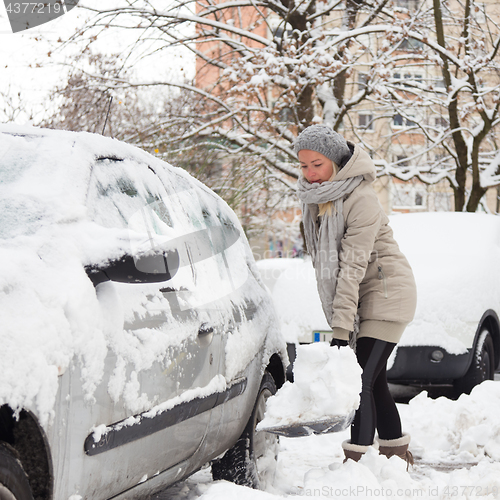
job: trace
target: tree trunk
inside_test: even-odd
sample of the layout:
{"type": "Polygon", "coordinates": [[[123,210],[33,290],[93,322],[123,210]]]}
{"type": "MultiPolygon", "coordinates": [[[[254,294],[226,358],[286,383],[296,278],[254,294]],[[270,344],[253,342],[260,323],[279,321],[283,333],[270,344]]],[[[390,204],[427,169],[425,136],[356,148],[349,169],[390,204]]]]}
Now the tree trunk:
{"type": "Polygon", "coordinates": [[[313,99],[314,91],[312,87],[308,84],[303,90],[299,98],[297,109],[297,113],[299,121],[299,132],[311,125],[314,117],[314,104],[313,99]]]}

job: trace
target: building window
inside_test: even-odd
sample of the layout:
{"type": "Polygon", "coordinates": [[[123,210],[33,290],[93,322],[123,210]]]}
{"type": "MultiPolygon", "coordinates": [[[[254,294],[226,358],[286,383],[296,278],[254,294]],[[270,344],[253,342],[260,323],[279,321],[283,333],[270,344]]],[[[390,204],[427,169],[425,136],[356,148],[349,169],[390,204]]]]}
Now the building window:
{"type": "Polygon", "coordinates": [[[410,11],[414,11],[418,9],[419,8],[420,0],[396,0],[396,5],[401,8],[406,9],[410,11]]]}
{"type": "Polygon", "coordinates": [[[397,210],[406,209],[406,211],[422,211],[427,206],[427,195],[425,186],[416,184],[403,183],[405,184],[394,185],[393,197],[393,207],[397,210]]]}
{"type": "Polygon", "coordinates": [[[409,87],[413,85],[415,83],[421,84],[422,82],[422,75],[420,74],[416,74],[406,73],[404,76],[404,86],[409,87]]]}
{"type": "Polygon", "coordinates": [[[293,110],[289,107],[284,107],[286,108],[282,108],[279,112],[278,117],[280,123],[293,123],[294,121],[294,115],[293,110]]]}
{"type": "Polygon", "coordinates": [[[403,124],[404,120],[402,116],[403,115],[397,114],[393,116],[393,123],[394,127],[403,127],[403,124]]]}
{"type": "Polygon", "coordinates": [[[360,129],[366,130],[370,130],[370,131],[374,130],[373,123],[373,115],[369,114],[359,114],[359,122],[358,124],[360,129]]]}
{"type": "Polygon", "coordinates": [[[415,51],[420,49],[424,46],[423,42],[411,37],[409,37],[402,40],[399,46],[399,49],[407,51],[415,51]]]}
{"type": "Polygon", "coordinates": [[[397,167],[406,167],[410,166],[410,163],[407,157],[403,155],[397,155],[395,158],[395,162],[397,167]]]}
{"type": "Polygon", "coordinates": [[[438,88],[446,88],[446,84],[443,78],[437,78],[439,79],[435,80],[434,86],[438,88]]]}
{"type": "Polygon", "coordinates": [[[281,43],[281,42],[285,35],[287,39],[291,39],[293,32],[293,30],[289,29],[284,29],[282,25],[280,25],[272,30],[273,38],[281,43]]]}
{"type": "Polygon", "coordinates": [[[410,119],[399,114],[395,114],[393,118],[393,124],[394,128],[412,127],[416,126],[416,122],[410,119]]]}
{"type": "Polygon", "coordinates": [[[444,166],[448,166],[450,162],[451,157],[450,156],[446,151],[442,150],[434,154],[434,160],[437,165],[444,166]]]}
{"type": "Polygon", "coordinates": [[[368,81],[368,75],[365,73],[358,73],[358,91],[363,91],[366,89],[368,81]]]}
{"type": "Polygon", "coordinates": [[[448,122],[444,117],[440,116],[439,117],[435,117],[435,126],[438,128],[443,128],[443,129],[448,127],[448,122]]]}
{"type": "Polygon", "coordinates": [[[399,72],[395,72],[393,75],[394,83],[402,85],[406,87],[410,87],[416,84],[421,84],[423,80],[422,74],[418,73],[406,73],[403,75],[399,72]]]}

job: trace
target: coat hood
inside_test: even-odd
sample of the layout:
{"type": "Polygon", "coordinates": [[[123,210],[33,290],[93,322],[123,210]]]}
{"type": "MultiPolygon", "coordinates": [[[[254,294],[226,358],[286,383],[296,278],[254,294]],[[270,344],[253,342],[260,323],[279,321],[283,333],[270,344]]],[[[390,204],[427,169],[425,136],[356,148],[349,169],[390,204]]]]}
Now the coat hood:
{"type": "Polygon", "coordinates": [[[368,153],[357,145],[355,145],[348,143],[353,152],[352,156],[346,164],[342,167],[334,178],[336,181],[343,180],[361,175],[363,175],[366,181],[373,182],[376,177],[376,169],[374,164],[368,153]]]}

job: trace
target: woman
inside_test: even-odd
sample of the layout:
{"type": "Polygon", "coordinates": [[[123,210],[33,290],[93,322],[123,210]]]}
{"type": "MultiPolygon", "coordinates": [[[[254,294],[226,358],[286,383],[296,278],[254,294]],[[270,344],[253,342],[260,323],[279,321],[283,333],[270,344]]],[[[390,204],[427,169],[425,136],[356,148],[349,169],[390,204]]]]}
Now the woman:
{"type": "Polygon", "coordinates": [[[350,458],[357,461],[374,442],[375,428],[378,433],[379,452],[387,456],[397,455],[411,463],[409,448],[410,436],[402,431],[398,410],[388,388],[386,373],[387,360],[400,338],[406,326],[413,318],[416,305],[416,287],[411,267],[395,242],[388,218],[382,209],[372,185],[376,177],[375,166],[367,153],[358,146],[350,143],[328,126],[314,125],[305,129],[295,141],[294,148],[299,158],[301,171],[298,183],[298,195],[303,204],[303,221],[306,244],[314,265],[319,293],[325,315],[333,331],[332,345],[350,344],[355,350],[358,361],[363,370],[360,404],[351,427],[351,439],[342,444],[346,460],[350,458]]]}

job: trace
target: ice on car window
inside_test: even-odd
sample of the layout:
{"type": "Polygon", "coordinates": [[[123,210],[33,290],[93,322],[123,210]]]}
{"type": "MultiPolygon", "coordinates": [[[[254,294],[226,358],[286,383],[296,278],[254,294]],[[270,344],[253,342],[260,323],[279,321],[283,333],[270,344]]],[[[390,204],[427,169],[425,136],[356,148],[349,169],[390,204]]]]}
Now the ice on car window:
{"type": "Polygon", "coordinates": [[[13,136],[0,144],[0,194],[0,238],[5,239],[21,235],[32,235],[41,227],[55,221],[54,214],[43,200],[36,197],[35,182],[23,184],[22,179],[25,173],[30,171],[34,165],[41,162],[40,158],[41,142],[40,138],[20,137],[13,136]],[[18,190],[21,185],[20,193],[18,190]]]}
{"type": "Polygon", "coordinates": [[[32,164],[37,160],[38,156],[36,151],[24,149],[20,151],[12,147],[5,147],[5,150],[0,151],[0,184],[9,184],[18,180],[22,175],[25,170],[29,169],[32,164]]]}
{"type": "Polygon", "coordinates": [[[153,172],[147,166],[127,159],[118,160],[108,158],[97,161],[93,168],[87,201],[90,218],[104,227],[117,228],[126,228],[140,232],[152,233],[158,235],[168,235],[175,222],[163,200],[165,193],[160,182],[153,172]]]}

